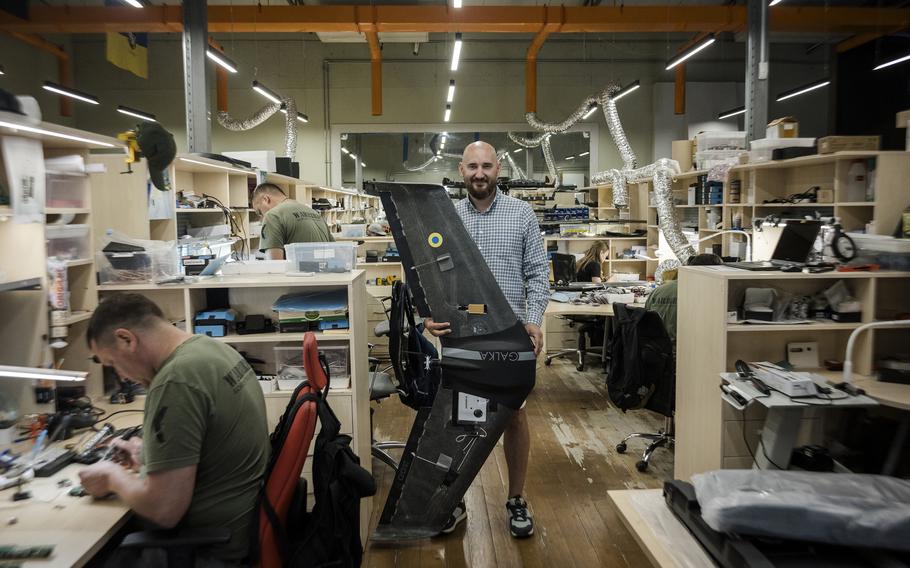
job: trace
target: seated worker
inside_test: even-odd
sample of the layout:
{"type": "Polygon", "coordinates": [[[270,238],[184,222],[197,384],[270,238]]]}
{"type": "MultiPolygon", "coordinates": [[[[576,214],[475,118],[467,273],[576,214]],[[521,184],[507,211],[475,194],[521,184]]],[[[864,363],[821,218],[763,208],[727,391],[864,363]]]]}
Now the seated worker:
{"type": "Polygon", "coordinates": [[[251,205],[262,217],[262,231],[260,239],[260,251],[265,252],[268,259],[280,260],[285,258],[284,246],[288,244],[310,242],[333,242],[334,240],[321,214],[310,207],[289,198],[276,184],[264,183],[256,186],[251,198],[251,205]]]}
{"type": "MultiPolygon", "coordinates": [[[[109,296],[98,305],[88,325],[87,340],[97,361],[147,388],[141,442],[134,438],[127,442],[116,440],[124,465],[104,460],[79,471],[83,489],[96,498],[114,493],[139,516],[163,528],[229,527],[232,534],[230,542],[199,551],[207,566],[234,565],[243,561],[249,552],[259,487],[269,459],[269,443],[264,399],[255,374],[247,362],[231,346],[203,335],[192,335],[171,325],[157,305],[138,293],[109,296]]],[[[136,567],[155,564],[147,552],[140,556],[131,550],[117,550],[108,565],[136,567]]]]}
{"type": "MultiPolygon", "coordinates": [[[[660,317],[675,347],[677,334],[676,324],[677,320],[677,303],[678,291],[677,270],[670,270],[663,273],[664,283],[657,287],[648,297],[644,308],[656,312],[660,317]]],[[[709,253],[694,255],[688,259],[687,266],[723,265],[723,261],[719,256],[709,253]]]]}
{"type": "Polygon", "coordinates": [[[588,282],[599,283],[603,282],[601,271],[602,263],[606,260],[609,250],[609,246],[603,241],[595,241],[580,260],[576,264],[576,280],[579,282],[588,282]]]}

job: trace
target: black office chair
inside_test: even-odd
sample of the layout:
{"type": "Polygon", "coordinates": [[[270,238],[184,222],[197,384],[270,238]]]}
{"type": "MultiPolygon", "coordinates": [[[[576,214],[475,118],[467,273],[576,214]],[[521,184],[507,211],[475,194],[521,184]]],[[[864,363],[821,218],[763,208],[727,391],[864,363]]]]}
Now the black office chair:
{"type": "MultiPolygon", "coordinates": [[[[392,377],[391,362],[372,356],[372,351],[375,345],[370,343],[368,360],[370,365],[370,385],[369,389],[370,401],[379,403],[383,400],[402,393],[392,377]]],[[[398,461],[387,451],[393,449],[403,449],[406,443],[398,441],[378,441],[372,438],[372,418],[373,410],[371,407],[371,455],[387,465],[397,471],[398,461]]],[[[386,306],[386,302],[391,300],[391,296],[378,299],[383,305],[387,319],[378,323],[374,327],[374,336],[379,337],[388,337],[390,333],[390,323],[388,319],[390,308],[386,306]]]]}
{"type": "Polygon", "coordinates": [[[631,409],[646,409],[665,416],[665,427],[655,432],[633,432],[616,445],[616,452],[626,453],[628,440],[639,438],[650,441],[636,465],[638,471],[646,471],[653,453],[659,448],[671,448],[675,445],[673,416],[675,411],[675,359],[672,342],[659,315],[655,312],[614,303],[614,324],[611,345],[613,355],[607,380],[608,391],[611,402],[624,412],[631,409]]]}
{"type": "MultiPolygon", "coordinates": [[[[599,338],[601,342],[605,340],[604,332],[605,328],[603,317],[588,315],[564,315],[555,317],[567,320],[571,328],[577,328],[578,336],[577,348],[561,350],[545,358],[545,365],[549,366],[553,359],[569,356],[577,357],[576,370],[585,371],[585,355],[595,355],[599,356],[602,351],[603,343],[598,348],[593,345],[599,338]],[[601,350],[597,352],[587,350],[587,338],[590,334],[592,342],[592,348],[601,350]]],[[[560,286],[576,282],[576,260],[574,255],[569,254],[553,253],[551,258],[553,265],[553,270],[555,285],[560,286]]]]}

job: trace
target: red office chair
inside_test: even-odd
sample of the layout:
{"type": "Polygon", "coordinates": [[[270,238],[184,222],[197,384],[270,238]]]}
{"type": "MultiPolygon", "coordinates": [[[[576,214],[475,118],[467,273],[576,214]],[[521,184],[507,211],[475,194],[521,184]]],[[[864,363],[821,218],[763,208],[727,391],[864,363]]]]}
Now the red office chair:
{"type": "Polygon", "coordinates": [[[325,391],[328,384],[327,374],[319,355],[316,338],[313,333],[307,332],[303,342],[303,360],[307,378],[294,392],[286,410],[272,436],[273,455],[266,473],[266,480],[261,499],[258,536],[259,552],[258,566],[262,568],[279,568],[283,567],[287,515],[299,487],[305,493],[305,488],[301,481],[301,473],[314,437],[317,419],[317,398],[325,391]]]}
{"type": "MultiPolygon", "coordinates": [[[[307,379],[296,388],[285,411],[271,437],[272,453],[265,475],[265,481],[260,497],[257,537],[251,552],[251,564],[259,568],[281,568],[284,564],[285,536],[287,532],[286,521],[299,487],[305,498],[306,492],[301,473],[314,438],[317,420],[317,399],[327,393],[327,366],[319,354],[314,333],[306,333],[303,342],[303,358],[307,379]]],[[[165,548],[170,568],[194,565],[196,548],[229,542],[231,532],[225,528],[160,531],[145,531],[128,535],[120,545],[125,548],[165,548]]]]}

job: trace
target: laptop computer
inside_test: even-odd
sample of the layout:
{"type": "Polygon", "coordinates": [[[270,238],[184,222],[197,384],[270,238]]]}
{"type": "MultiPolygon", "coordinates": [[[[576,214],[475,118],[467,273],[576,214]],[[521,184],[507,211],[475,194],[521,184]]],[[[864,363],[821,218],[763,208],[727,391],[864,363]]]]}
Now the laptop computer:
{"type": "Polygon", "coordinates": [[[754,271],[776,271],[788,266],[801,266],[805,263],[816,241],[821,225],[820,221],[791,219],[786,221],[774,250],[771,260],[754,262],[739,262],[725,263],[725,266],[754,271]]]}

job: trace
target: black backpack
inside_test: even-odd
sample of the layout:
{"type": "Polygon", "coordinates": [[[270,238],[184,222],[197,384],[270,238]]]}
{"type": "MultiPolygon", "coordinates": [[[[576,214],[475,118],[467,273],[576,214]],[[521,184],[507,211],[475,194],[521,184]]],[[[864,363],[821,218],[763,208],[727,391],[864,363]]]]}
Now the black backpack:
{"type": "MultiPolygon", "coordinates": [[[[361,566],[362,552],[360,533],[360,499],[376,494],[376,485],[373,476],[361,466],[359,458],[350,447],[352,437],[340,433],[340,423],[326,400],[327,391],[301,395],[295,390],[290,402],[271,437],[272,455],[277,456],[286,438],[295,413],[305,401],[315,401],[320,430],[315,439],[311,461],[314,492],[314,505],[311,512],[307,512],[307,482],[301,476],[286,516],[286,522],[282,525],[266,499],[264,503],[269,522],[275,527],[285,566],[291,568],[309,568],[326,567],[355,568],[361,566]]],[[[324,356],[320,353],[320,363],[328,378],[328,366],[324,356]]]]}
{"type": "Polygon", "coordinates": [[[430,341],[423,336],[423,323],[415,324],[413,304],[410,290],[407,284],[401,281],[397,281],[393,284],[390,320],[389,353],[399,386],[402,391],[400,398],[403,403],[416,410],[425,407],[432,406],[441,378],[441,371],[438,362],[438,351],[430,341]]]}
{"type": "Polygon", "coordinates": [[[610,398],[614,405],[624,412],[631,409],[646,408],[667,416],[672,415],[675,399],[675,361],[672,342],[658,314],[641,308],[630,308],[623,304],[613,304],[615,326],[611,343],[611,357],[609,373],[606,382],[610,398]]]}

